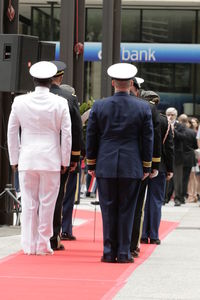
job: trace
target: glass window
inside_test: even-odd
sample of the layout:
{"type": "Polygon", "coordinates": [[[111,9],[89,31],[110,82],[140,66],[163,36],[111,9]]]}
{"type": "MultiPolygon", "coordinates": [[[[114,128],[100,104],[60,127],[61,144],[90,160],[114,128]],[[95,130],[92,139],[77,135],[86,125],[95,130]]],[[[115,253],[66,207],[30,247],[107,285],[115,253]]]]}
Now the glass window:
{"type": "Polygon", "coordinates": [[[121,18],[122,25],[121,30],[122,30],[121,37],[122,42],[139,42],[140,40],[140,18],[141,12],[140,10],[126,9],[122,9],[121,18]]]}
{"type": "Polygon", "coordinates": [[[198,10],[197,13],[197,21],[198,19],[197,24],[197,28],[198,26],[197,33],[197,42],[199,45],[200,41],[200,10],[198,10]]]}
{"type": "Polygon", "coordinates": [[[140,72],[145,80],[145,84],[148,85],[148,89],[157,90],[158,86],[160,91],[169,92],[173,91],[174,92],[182,92],[187,93],[191,92],[192,80],[192,64],[177,64],[153,63],[155,64],[148,63],[144,63],[140,65],[140,72]]]}
{"type": "Polygon", "coordinates": [[[31,23],[30,19],[27,18],[22,16],[23,15],[19,15],[19,32],[20,34],[31,35],[31,23]]]}
{"type": "Polygon", "coordinates": [[[102,40],[102,9],[100,8],[87,8],[86,11],[86,36],[85,38],[86,42],[101,42],[102,40]]]}
{"type": "Polygon", "coordinates": [[[196,110],[195,108],[196,112],[196,115],[200,116],[200,83],[199,85],[200,79],[200,65],[198,64],[196,68],[196,98],[195,96],[196,100],[195,98],[196,106],[195,104],[196,108],[195,106],[196,110]]]}
{"type": "MultiPolygon", "coordinates": [[[[196,115],[200,116],[200,83],[199,85],[200,79],[200,64],[199,64],[197,65],[196,66],[196,76],[195,80],[196,90],[195,100],[196,104],[195,105],[195,109],[196,115]]],[[[200,41],[200,11],[198,11],[198,23],[197,42],[199,45],[200,41]]]]}
{"type": "Polygon", "coordinates": [[[155,91],[161,96],[161,101],[160,108],[165,110],[167,107],[171,106],[176,107],[179,113],[182,113],[184,110],[184,103],[193,103],[193,89],[192,78],[193,70],[191,64],[160,64],[156,63],[154,64],[148,63],[144,64],[144,63],[138,66],[139,70],[138,77],[142,77],[145,81],[142,85],[142,88],[155,91]]]}
{"type": "Polygon", "coordinates": [[[195,42],[195,11],[177,10],[143,10],[142,23],[142,41],[152,43],[150,42],[163,43],[191,43],[195,42]]]}
{"type": "Polygon", "coordinates": [[[51,22],[51,11],[50,7],[39,8],[37,7],[32,7],[32,25],[33,23],[32,30],[32,35],[38,36],[40,40],[44,40],[57,41],[59,40],[60,24],[60,8],[54,8],[53,13],[53,27],[52,29],[51,22]]]}
{"type": "Polygon", "coordinates": [[[19,4],[19,34],[31,35],[31,8],[29,4],[29,6],[21,4],[19,4]]]}
{"type": "Polygon", "coordinates": [[[20,4],[19,7],[19,33],[22,34],[27,34],[31,35],[38,36],[40,40],[50,40],[57,41],[59,40],[60,24],[60,7],[57,6],[53,7],[53,28],[51,25],[51,11],[52,13],[50,6],[37,6],[33,5],[33,6],[26,4],[20,4]]]}
{"type": "Polygon", "coordinates": [[[99,62],[85,62],[85,76],[84,80],[85,80],[84,84],[85,88],[84,95],[84,100],[87,100],[92,98],[95,99],[99,99],[101,94],[101,63],[99,62]]]}

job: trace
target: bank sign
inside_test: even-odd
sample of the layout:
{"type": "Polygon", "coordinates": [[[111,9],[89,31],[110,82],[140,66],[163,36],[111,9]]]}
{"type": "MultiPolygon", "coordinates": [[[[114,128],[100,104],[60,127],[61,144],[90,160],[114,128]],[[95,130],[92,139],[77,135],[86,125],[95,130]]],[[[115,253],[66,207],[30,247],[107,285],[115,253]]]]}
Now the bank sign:
{"type": "MultiPolygon", "coordinates": [[[[121,43],[121,62],[137,62],[160,63],[200,63],[200,45],[196,44],[165,44],[143,43],[121,43]]],[[[101,61],[102,57],[102,44],[100,43],[84,42],[84,61],[89,61],[93,62],[97,61],[101,61]]],[[[60,47],[60,43],[56,43],[56,59],[59,59],[60,47]]]]}

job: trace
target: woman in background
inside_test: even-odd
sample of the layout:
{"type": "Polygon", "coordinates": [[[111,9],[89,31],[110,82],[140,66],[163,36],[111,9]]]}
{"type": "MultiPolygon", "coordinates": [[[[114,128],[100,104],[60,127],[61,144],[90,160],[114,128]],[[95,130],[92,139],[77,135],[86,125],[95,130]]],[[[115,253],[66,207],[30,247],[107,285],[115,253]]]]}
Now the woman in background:
{"type": "MultiPolygon", "coordinates": [[[[199,151],[199,149],[197,149],[196,151],[195,149],[196,165],[197,166],[192,167],[192,169],[190,175],[188,186],[188,202],[197,202],[199,198],[198,187],[199,168],[198,161],[198,157],[200,156],[199,151]]],[[[198,131],[199,123],[198,119],[193,117],[189,119],[189,127],[195,131],[196,132],[198,131]]]]}

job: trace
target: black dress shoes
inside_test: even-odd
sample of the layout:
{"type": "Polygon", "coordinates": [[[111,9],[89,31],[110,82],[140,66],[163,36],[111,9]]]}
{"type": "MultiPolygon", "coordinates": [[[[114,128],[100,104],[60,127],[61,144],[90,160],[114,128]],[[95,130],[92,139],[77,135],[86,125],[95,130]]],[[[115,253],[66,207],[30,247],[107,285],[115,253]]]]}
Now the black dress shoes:
{"type": "Polygon", "coordinates": [[[116,258],[113,257],[108,255],[105,255],[101,257],[101,262],[110,263],[116,263],[116,258]]]}
{"type": "Polygon", "coordinates": [[[54,250],[65,250],[65,248],[63,244],[60,244],[58,248],[54,250]]]}
{"type": "Polygon", "coordinates": [[[181,206],[181,202],[179,200],[175,200],[174,202],[174,206],[181,206]]]}
{"type": "Polygon", "coordinates": [[[71,241],[76,240],[76,237],[71,234],[63,232],[61,235],[61,240],[67,240],[71,241]]]}
{"type": "Polygon", "coordinates": [[[55,247],[51,248],[55,251],[60,251],[65,250],[65,249],[64,245],[60,243],[57,247],[55,247]]]}
{"type": "Polygon", "coordinates": [[[165,198],[164,202],[163,203],[164,206],[166,204],[169,203],[170,199],[165,198]]]}
{"type": "Polygon", "coordinates": [[[94,205],[100,205],[99,201],[91,201],[91,204],[94,205]]]}
{"type": "Polygon", "coordinates": [[[139,257],[139,255],[137,251],[136,250],[132,250],[134,251],[131,251],[131,255],[135,258],[139,257]]]}
{"type": "Polygon", "coordinates": [[[141,238],[140,243],[143,244],[148,244],[148,238],[141,238]]]}
{"type": "Polygon", "coordinates": [[[153,244],[160,245],[161,243],[160,239],[150,239],[150,244],[153,244]]]}
{"type": "Polygon", "coordinates": [[[129,259],[126,255],[122,255],[120,256],[119,257],[117,260],[118,263],[134,263],[134,259],[132,255],[129,259]]]}
{"type": "Polygon", "coordinates": [[[56,251],[59,250],[65,250],[65,248],[63,244],[61,244],[60,240],[61,242],[61,240],[59,235],[56,236],[56,235],[52,237],[51,236],[50,242],[51,248],[56,251]]]}

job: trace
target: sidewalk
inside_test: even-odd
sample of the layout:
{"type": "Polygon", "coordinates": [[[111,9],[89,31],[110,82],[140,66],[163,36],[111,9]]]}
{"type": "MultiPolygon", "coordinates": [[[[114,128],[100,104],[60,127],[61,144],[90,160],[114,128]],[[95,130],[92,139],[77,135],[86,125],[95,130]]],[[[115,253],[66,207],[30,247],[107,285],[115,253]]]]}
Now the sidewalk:
{"type": "Polygon", "coordinates": [[[157,247],[149,259],[138,268],[135,271],[129,278],[127,284],[120,291],[114,299],[119,299],[150,300],[200,300],[200,215],[200,209],[199,204],[187,204],[175,208],[171,202],[162,208],[162,218],[163,220],[180,222],[178,227],[173,231],[163,240],[161,245],[157,247]]]}
{"type": "MultiPolygon", "coordinates": [[[[179,226],[173,231],[163,240],[161,245],[157,247],[151,256],[131,274],[126,284],[118,293],[114,299],[154,300],[200,300],[200,286],[199,282],[200,274],[200,210],[199,203],[195,204],[186,204],[180,207],[174,207],[172,202],[162,207],[162,219],[166,221],[172,221],[179,222],[179,226]]],[[[15,226],[0,226],[0,259],[20,250],[20,228],[15,226]]],[[[94,211],[94,206],[89,203],[95,199],[81,199],[81,204],[75,207],[75,209],[84,209],[94,211]]],[[[80,224],[81,220],[75,219],[75,226],[80,224]]],[[[95,208],[99,211],[99,205],[95,208]]]]}

